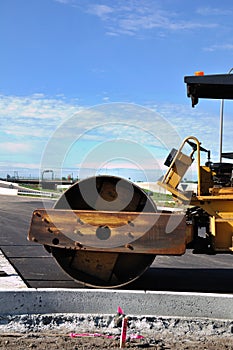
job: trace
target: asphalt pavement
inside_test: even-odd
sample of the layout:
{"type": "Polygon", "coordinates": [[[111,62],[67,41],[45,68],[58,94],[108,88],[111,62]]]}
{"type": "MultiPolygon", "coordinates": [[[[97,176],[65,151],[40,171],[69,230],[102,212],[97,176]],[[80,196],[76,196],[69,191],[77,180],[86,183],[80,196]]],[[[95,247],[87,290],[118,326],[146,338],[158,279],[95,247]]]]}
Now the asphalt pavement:
{"type": "MultiPolygon", "coordinates": [[[[27,241],[27,235],[33,210],[43,207],[43,201],[38,198],[0,195],[0,248],[14,268],[29,288],[84,288],[82,285],[74,281],[67,275],[62,270],[51,255],[41,245],[27,241]]],[[[192,254],[192,250],[188,250],[185,255],[178,257],[158,256],[152,265],[145,273],[142,277],[130,285],[125,286],[127,289],[161,291],[177,291],[204,292],[233,293],[233,283],[232,279],[233,271],[233,256],[228,254],[212,255],[206,255],[192,254]]],[[[55,201],[46,199],[46,206],[52,207],[55,201]]]]}

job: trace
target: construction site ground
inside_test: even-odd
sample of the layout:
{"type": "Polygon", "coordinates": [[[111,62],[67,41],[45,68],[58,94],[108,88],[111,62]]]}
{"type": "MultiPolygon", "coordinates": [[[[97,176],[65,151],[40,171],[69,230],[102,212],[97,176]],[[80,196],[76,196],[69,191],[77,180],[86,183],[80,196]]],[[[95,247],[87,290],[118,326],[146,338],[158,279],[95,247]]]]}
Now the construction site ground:
{"type": "MultiPolygon", "coordinates": [[[[32,333],[33,334],[7,335],[0,335],[0,349],[15,350],[35,349],[44,350],[50,349],[51,350],[59,349],[72,350],[112,349],[120,349],[120,339],[108,339],[100,337],[71,338],[69,335],[44,335],[32,333]]],[[[228,350],[233,349],[233,338],[217,336],[212,336],[207,338],[199,337],[197,333],[195,336],[165,337],[167,338],[161,337],[158,333],[154,337],[150,336],[140,340],[135,339],[135,340],[126,341],[125,348],[130,349],[172,350],[187,350],[191,349],[206,350],[219,350],[223,349],[228,350]]]]}

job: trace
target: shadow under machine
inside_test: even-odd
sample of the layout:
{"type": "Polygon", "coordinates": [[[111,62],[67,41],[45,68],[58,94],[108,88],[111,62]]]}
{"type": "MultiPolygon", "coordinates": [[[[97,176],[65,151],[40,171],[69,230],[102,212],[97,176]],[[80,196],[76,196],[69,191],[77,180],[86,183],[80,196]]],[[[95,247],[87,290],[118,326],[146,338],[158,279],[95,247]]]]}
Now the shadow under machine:
{"type": "MultiPolygon", "coordinates": [[[[181,255],[185,253],[187,247],[192,248],[197,252],[205,254],[223,252],[233,253],[233,206],[232,165],[233,152],[220,154],[220,160],[217,164],[212,162],[210,152],[204,148],[196,137],[189,136],[183,142],[178,150],[173,149],[166,159],[165,163],[168,167],[166,174],[158,184],[170,192],[175,200],[188,206],[185,213],[178,213],[167,210],[159,211],[150,196],[142,189],[135,184],[123,178],[112,176],[100,176],[88,178],[77,182],[65,191],[57,201],[52,209],[37,209],[33,213],[28,239],[41,244],[52,254],[62,269],[74,279],[88,286],[100,288],[112,288],[125,285],[140,277],[152,263],[156,255],[181,255]],[[186,172],[193,163],[196,157],[198,182],[196,191],[188,192],[182,191],[179,186],[186,172]],[[205,163],[201,165],[201,153],[207,154],[205,163]],[[227,162],[222,162],[222,158],[228,158],[227,162]]],[[[233,99],[233,75],[225,74],[221,75],[186,76],[187,94],[191,98],[193,107],[197,104],[199,98],[222,99],[233,99]]]]}

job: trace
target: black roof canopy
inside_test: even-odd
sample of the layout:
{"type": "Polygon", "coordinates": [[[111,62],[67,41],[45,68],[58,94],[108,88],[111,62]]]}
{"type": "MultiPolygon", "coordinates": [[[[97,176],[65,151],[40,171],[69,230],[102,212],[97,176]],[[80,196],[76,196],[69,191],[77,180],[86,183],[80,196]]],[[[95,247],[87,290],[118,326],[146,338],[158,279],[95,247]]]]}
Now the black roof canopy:
{"type": "Polygon", "coordinates": [[[233,74],[218,74],[216,75],[212,75],[190,76],[185,76],[184,81],[187,86],[187,96],[191,98],[192,102],[192,108],[198,103],[198,98],[221,99],[233,99],[233,74]]]}

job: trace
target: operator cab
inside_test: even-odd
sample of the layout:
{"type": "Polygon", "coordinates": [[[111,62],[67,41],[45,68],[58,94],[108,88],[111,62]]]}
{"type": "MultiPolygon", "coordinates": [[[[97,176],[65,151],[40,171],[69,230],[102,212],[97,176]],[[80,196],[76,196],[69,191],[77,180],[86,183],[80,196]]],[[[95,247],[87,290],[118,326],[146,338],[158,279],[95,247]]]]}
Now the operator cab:
{"type": "Polygon", "coordinates": [[[232,187],[232,176],[233,164],[231,163],[212,163],[210,166],[211,171],[212,169],[213,177],[213,181],[215,186],[224,187],[232,187]]]}

